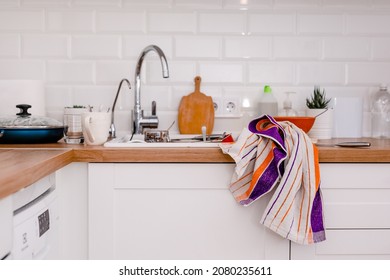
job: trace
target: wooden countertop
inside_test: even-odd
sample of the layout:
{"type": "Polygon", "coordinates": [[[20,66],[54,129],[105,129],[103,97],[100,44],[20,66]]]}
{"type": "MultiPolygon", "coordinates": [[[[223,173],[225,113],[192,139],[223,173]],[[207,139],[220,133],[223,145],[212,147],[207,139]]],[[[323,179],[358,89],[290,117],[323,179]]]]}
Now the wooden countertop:
{"type": "Polygon", "coordinates": [[[72,150],[62,149],[0,149],[0,198],[7,196],[17,191],[22,188],[31,184],[65,166],[73,161],[73,155],[72,150]]]}
{"type": "MultiPolygon", "coordinates": [[[[165,163],[172,162],[187,163],[191,162],[202,163],[233,163],[233,160],[227,155],[223,154],[219,148],[107,148],[99,146],[70,145],[63,143],[57,143],[53,144],[29,145],[0,145],[0,198],[7,196],[51,173],[63,167],[72,162],[131,162],[135,163],[146,162],[160,162],[165,163]]],[[[319,154],[320,162],[325,163],[333,163],[337,162],[348,163],[390,163],[390,140],[384,140],[366,138],[362,139],[335,139],[319,142],[330,144],[345,141],[368,141],[372,143],[371,148],[351,148],[329,147],[319,147],[319,154]]]]}

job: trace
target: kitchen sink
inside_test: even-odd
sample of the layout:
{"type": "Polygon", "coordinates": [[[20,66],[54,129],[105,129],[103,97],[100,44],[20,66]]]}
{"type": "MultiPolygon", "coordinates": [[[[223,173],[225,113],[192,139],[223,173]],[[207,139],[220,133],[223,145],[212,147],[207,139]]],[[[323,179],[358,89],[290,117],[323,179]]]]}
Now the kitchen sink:
{"type": "Polygon", "coordinates": [[[177,135],[170,135],[170,138],[175,140],[171,142],[144,142],[144,135],[135,135],[131,141],[131,135],[127,135],[110,140],[105,143],[103,147],[126,148],[200,148],[215,147],[219,147],[220,142],[194,140],[193,138],[200,135],[195,135],[187,134],[185,135],[179,134],[177,135]]]}

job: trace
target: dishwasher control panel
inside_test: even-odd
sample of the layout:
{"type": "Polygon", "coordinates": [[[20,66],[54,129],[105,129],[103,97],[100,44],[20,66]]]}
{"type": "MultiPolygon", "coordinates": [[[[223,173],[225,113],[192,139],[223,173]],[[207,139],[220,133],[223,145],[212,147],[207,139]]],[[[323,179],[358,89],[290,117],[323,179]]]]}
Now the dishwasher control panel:
{"type": "Polygon", "coordinates": [[[54,180],[47,177],[42,180],[26,188],[20,193],[15,196],[16,202],[14,203],[20,207],[14,211],[13,224],[14,229],[13,238],[13,247],[11,253],[10,258],[19,260],[34,259],[54,259],[58,258],[58,225],[59,215],[57,195],[57,191],[55,187],[54,180]]]}

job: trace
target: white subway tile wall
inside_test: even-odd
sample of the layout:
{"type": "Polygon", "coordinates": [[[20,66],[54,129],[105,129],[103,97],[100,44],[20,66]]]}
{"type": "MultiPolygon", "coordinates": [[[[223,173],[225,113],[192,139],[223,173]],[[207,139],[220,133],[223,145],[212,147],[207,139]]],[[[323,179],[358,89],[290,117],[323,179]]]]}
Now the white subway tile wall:
{"type": "Polygon", "coordinates": [[[246,29],[245,25],[246,13],[238,11],[235,13],[208,13],[200,12],[198,19],[198,28],[199,33],[212,34],[232,34],[245,35],[245,29],[246,29]]]}
{"type": "Polygon", "coordinates": [[[59,33],[68,32],[80,33],[81,32],[90,33],[94,32],[95,18],[95,10],[78,10],[74,9],[70,10],[52,10],[48,8],[45,8],[46,14],[45,20],[46,28],[45,32],[55,32],[59,33]]]}
{"type": "Polygon", "coordinates": [[[222,39],[217,36],[209,36],[205,37],[199,36],[183,36],[181,37],[175,38],[175,54],[176,58],[212,58],[217,59],[221,57],[221,43],[222,39]]]}
{"type": "MultiPolygon", "coordinates": [[[[276,61],[267,61],[263,62],[252,62],[248,64],[248,72],[247,79],[248,77],[248,82],[258,87],[259,95],[262,89],[261,87],[266,84],[275,85],[295,85],[295,80],[296,72],[294,63],[288,61],[284,62],[276,61]]],[[[274,92],[278,92],[274,88],[274,92]]]]}
{"type": "Polygon", "coordinates": [[[337,85],[341,86],[345,85],[345,75],[346,77],[345,65],[344,63],[334,62],[299,62],[298,65],[298,77],[297,79],[299,84],[314,85],[312,84],[327,85],[337,85]]]}
{"type": "MultiPolygon", "coordinates": [[[[142,71],[142,106],[149,111],[151,101],[156,99],[161,128],[167,128],[176,117],[181,97],[195,90],[193,80],[196,75],[202,75],[201,91],[219,100],[229,96],[246,103],[241,119],[216,119],[216,130],[229,129],[239,131],[249,119],[257,114],[256,105],[264,85],[270,83],[281,107],[285,91],[296,91],[292,99],[297,111],[304,112],[305,99],[312,91],[315,84],[325,88],[329,97],[346,96],[364,97],[364,116],[368,117],[370,95],[377,90],[380,83],[390,84],[390,1],[384,0],[185,0],[1,0],[0,7],[0,79],[43,79],[46,83],[47,114],[61,119],[63,107],[73,105],[111,106],[120,80],[127,77],[133,85],[136,62],[141,50],[151,43],[162,48],[168,59],[170,79],[163,79],[159,60],[155,54],[147,55],[142,71]]],[[[117,109],[118,130],[129,131],[130,115],[134,100],[134,91],[123,88],[121,92],[117,109]]],[[[369,135],[369,120],[364,120],[364,134],[369,135]]]]}
{"type": "Polygon", "coordinates": [[[16,79],[20,79],[45,80],[45,62],[40,60],[22,59],[24,60],[18,59],[0,59],[0,75],[1,79],[5,79],[6,80],[10,79],[12,80],[16,79]]]}
{"type": "Polygon", "coordinates": [[[318,12],[309,14],[305,13],[298,16],[298,23],[297,32],[300,34],[309,34],[313,35],[324,34],[343,34],[343,14],[323,14],[318,12]]]}
{"type": "Polygon", "coordinates": [[[369,37],[363,37],[345,38],[347,37],[325,37],[323,41],[323,58],[326,60],[341,60],[339,61],[355,60],[366,61],[370,59],[371,54],[370,49],[371,41],[369,37]]]}
{"type": "Polygon", "coordinates": [[[373,60],[382,61],[386,61],[390,60],[390,38],[373,38],[372,41],[372,58],[373,60]]]}
{"type": "Polygon", "coordinates": [[[166,33],[171,35],[176,32],[179,33],[194,33],[196,25],[196,12],[186,12],[188,11],[179,12],[168,10],[164,12],[149,12],[147,18],[148,18],[147,23],[148,30],[152,33],[166,33]]]}
{"type": "Polygon", "coordinates": [[[20,53],[20,37],[19,35],[7,34],[3,34],[5,35],[0,35],[0,57],[6,57],[10,58],[19,57],[20,53]]]}
{"type": "Polygon", "coordinates": [[[8,10],[5,8],[0,11],[0,32],[19,32],[23,33],[30,32],[42,32],[44,27],[44,14],[43,10],[34,10],[34,11],[26,9],[27,10],[20,10],[16,9],[8,10]]]}
{"type": "Polygon", "coordinates": [[[130,66],[136,64],[136,60],[119,60],[115,61],[107,60],[100,60],[102,61],[97,61],[95,66],[96,84],[104,84],[115,85],[119,83],[123,78],[127,78],[131,83],[133,82],[132,78],[134,77],[135,72],[135,68],[130,66]]]}
{"type": "Polygon", "coordinates": [[[77,35],[72,37],[71,50],[71,58],[88,59],[119,59],[121,56],[120,51],[121,53],[121,37],[117,35],[77,35]]]}
{"type": "Polygon", "coordinates": [[[95,84],[94,74],[95,62],[87,61],[63,60],[61,61],[48,61],[46,70],[47,74],[46,77],[46,81],[49,85],[52,84],[68,84],[72,85],[77,84],[95,84]]]}
{"type": "Polygon", "coordinates": [[[48,58],[68,58],[69,54],[68,52],[70,49],[68,45],[70,41],[70,37],[68,35],[48,34],[35,34],[31,35],[27,34],[22,36],[22,41],[21,46],[22,50],[21,55],[22,57],[48,58]]]}
{"type": "Polygon", "coordinates": [[[287,37],[274,37],[273,44],[273,55],[275,59],[279,59],[310,60],[320,60],[320,53],[322,45],[321,38],[315,37],[287,37]]]}
{"type": "Polygon", "coordinates": [[[145,13],[142,11],[136,12],[128,11],[130,12],[122,11],[97,11],[96,16],[96,32],[104,32],[108,33],[111,32],[115,33],[122,32],[126,32],[145,33],[145,13]]]}
{"type": "Polygon", "coordinates": [[[244,36],[239,37],[225,37],[224,42],[225,44],[223,49],[224,53],[224,58],[249,59],[268,59],[271,55],[271,46],[272,38],[268,36],[260,37],[244,36]]]}
{"type": "Polygon", "coordinates": [[[255,13],[248,13],[248,35],[261,34],[283,35],[288,34],[296,34],[296,14],[293,10],[289,13],[279,14],[272,11],[267,10],[264,12],[260,11],[255,13]]]}

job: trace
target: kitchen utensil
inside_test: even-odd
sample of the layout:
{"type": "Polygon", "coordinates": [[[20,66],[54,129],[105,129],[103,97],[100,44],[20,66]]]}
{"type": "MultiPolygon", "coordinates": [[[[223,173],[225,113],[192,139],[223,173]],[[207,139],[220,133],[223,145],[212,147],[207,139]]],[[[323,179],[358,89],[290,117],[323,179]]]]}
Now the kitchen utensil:
{"type": "Polygon", "coordinates": [[[205,143],[206,140],[206,132],[207,134],[206,130],[206,126],[202,126],[201,130],[202,132],[202,138],[205,143]]]}
{"type": "Polygon", "coordinates": [[[176,121],[173,121],[169,127],[168,127],[167,131],[168,131],[172,128],[176,121]]]}
{"type": "Polygon", "coordinates": [[[175,123],[175,121],[173,121],[170,126],[166,130],[152,129],[148,129],[144,131],[144,141],[147,142],[170,142],[169,131],[172,128],[175,123]]]}
{"type": "Polygon", "coordinates": [[[276,116],[273,118],[277,121],[288,121],[294,124],[298,127],[302,129],[305,133],[308,133],[312,127],[315,121],[315,117],[295,116],[276,116]]]}
{"type": "Polygon", "coordinates": [[[17,116],[8,116],[0,117],[0,144],[27,144],[50,143],[55,143],[63,137],[64,127],[62,123],[56,120],[45,117],[33,116],[27,111],[32,105],[24,104],[20,104],[15,106],[20,109],[20,112],[15,115],[17,116]]]}
{"type": "Polygon", "coordinates": [[[190,137],[187,136],[187,137],[184,136],[180,138],[172,138],[171,137],[170,142],[197,142],[201,141],[206,142],[204,141],[215,142],[221,142],[226,139],[230,140],[227,142],[231,142],[232,137],[231,134],[227,134],[225,131],[224,133],[218,134],[198,135],[190,137]]]}
{"type": "Polygon", "coordinates": [[[109,130],[111,123],[111,113],[103,111],[101,112],[87,112],[82,115],[82,119],[83,133],[86,145],[101,145],[106,142],[109,135],[109,130]]]}
{"type": "Polygon", "coordinates": [[[144,131],[144,138],[145,142],[170,142],[169,133],[169,131],[167,130],[151,129],[149,129],[144,131]]]}
{"type": "Polygon", "coordinates": [[[322,111],[314,116],[314,118],[317,118],[322,115],[330,109],[328,108],[324,108],[326,109],[322,111]]]}
{"type": "Polygon", "coordinates": [[[200,91],[201,76],[198,76],[194,78],[195,84],[195,91],[186,96],[184,96],[181,100],[178,113],[178,122],[179,130],[181,134],[201,134],[202,126],[206,126],[206,130],[207,134],[211,134],[213,130],[214,122],[214,107],[212,98],[206,95],[200,91]]]}
{"type": "Polygon", "coordinates": [[[83,137],[82,124],[82,114],[86,112],[87,112],[87,108],[86,108],[82,106],[80,107],[65,107],[64,110],[64,127],[65,125],[64,134],[64,141],[69,144],[76,144],[83,143],[84,139],[83,137]]]}
{"type": "Polygon", "coordinates": [[[370,142],[360,141],[350,141],[352,142],[347,142],[331,143],[316,143],[317,146],[332,147],[336,146],[341,147],[359,148],[366,147],[370,147],[371,145],[371,143],[370,142]]]}

